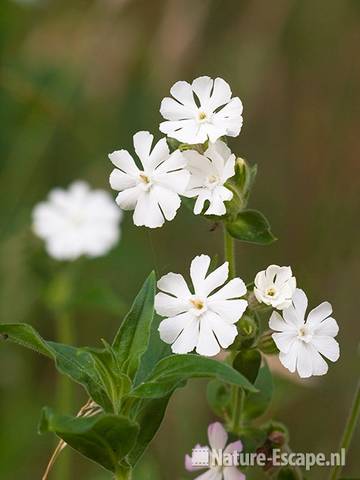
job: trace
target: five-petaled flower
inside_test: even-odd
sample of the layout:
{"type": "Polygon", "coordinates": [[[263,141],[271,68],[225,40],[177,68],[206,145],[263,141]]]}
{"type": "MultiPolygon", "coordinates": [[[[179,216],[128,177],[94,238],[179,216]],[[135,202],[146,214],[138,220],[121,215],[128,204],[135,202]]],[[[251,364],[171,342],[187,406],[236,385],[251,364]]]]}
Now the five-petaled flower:
{"type": "Polygon", "coordinates": [[[159,140],[151,151],[153,136],[149,132],[141,131],[134,135],[133,140],[135,151],[142,164],[142,169],[138,168],[132,156],[125,150],[116,151],[110,154],[109,158],[116,167],[110,175],[110,185],[115,190],[120,191],[116,198],[117,203],[123,210],[134,210],[133,219],[135,225],[153,228],[161,227],[166,220],[173,220],[181,203],[179,195],[184,193],[189,181],[190,175],[184,168],[187,162],[181,152],[177,150],[171,154],[165,138],[159,140]]]}
{"type": "MultiPolygon", "coordinates": [[[[216,422],[208,426],[208,440],[210,446],[202,447],[199,444],[194,447],[192,456],[186,455],[185,458],[185,467],[187,471],[197,471],[206,468],[205,466],[199,466],[198,462],[196,462],[196,453],[201,450],[208,453],[207,457],[210,459],[212,450],[216,450],[218,454],[222,452],[223,460],[228,456],[232,456],[234,459],[234,452],[237,456],[242,451],[243,447],[242,442],[239,440],[229,444],[226,446],[228,439],[228,435],[221,423],[216,422]]],[[[234,465],[225,466],[226,462],[224,460],[222,465],[213,465],[209,464],[209,469],[204,473],[194,479],[195,480],[245,480],[245,475],[234,465]]]]}
{"type": "Polygon", "coordinates": [[[254,294],[258,301],[267,305],[271,305],[274,308],[281,310],[287,308],[291,305],[292,299],[296,289],[296,279],[293,275],[290,267],[281,267],[277,265],[271,265],[265,270],[258,272],[255,278],[254,294]]]}
{"type": "Polygon", "coordinates": [[[296,289],[293,299],[293,305],[283,311],[281,316],[278,312],[274,311],[270,318],[269,325],[271,329],[277,332],[272,335],[275,343],[280,351],[279,357],[282,364],[292,373],[297,370],[300,377],[305,378],[315,375],[322,375],[326,374],[328,370],[328,365],[322,356],[334,362],[338,360],[339,356],[339,344],[334,338],[337,334],[339,329],[336,320],[330,317],[332,310],[330,302],[324,302],[309,312],[306,321],[305,316],[308,303],[305,293],[301,289],[296,289]]]}
{"type": "Polygon", "coordinates": [[[191,178],[185,195],[190,198],[197,197],[194,208],[194,214],[200,214],[204,208],[204,204],[207,200],[209,204],[205,212],[206,215],[216,215],[221,216],[226,213],[226,208],[224,202],[232,199],[233,195],[232,191],[224,186],[225,182],[235,174],[235,156],[226,145],[223,141],[218,140],[215,144],[210,144],[203,155],[194,150],[183,152],[188,161],[187,167],[191,174],[191,178]]]}
{"type": "Polygon", "coordinates": [[[235,137],[239,135],[243,121],[242,116],[243,106],[239,97],[232,97],[231,89],[227,82],[220,78],[214,80],[207,76],[196,78],[191,84],[185,81],[179,81],[174,84],[170,91],[173,98],[167,97],[163,99],[161,103],[160,112],[166,120],[160,124],[160,130],[169,136],[185,143],[192,144],[203,143],[207,141],[214,142],[223,136],[230,136],[235,137]]]}
{"type": "Polygon", "coordinates": [[[182,275],[169,272],[158,281],[158,288],[162,291],[155,296],[155,309],[159,315],[168,317],[160,323],[159,328],[160,336],[163,341],[172,345],[172,352],[177,353],[187,353],[195,349],[197,353],[206,356],[213,356],[219,353],[220,347],[227,348],[233,343],[237,333],[236,323],[242,316],[247,306],[247,301],[239,298],[246,294],[246,286],[240,278],[235,278],[226,283],[229,273],[228,261],[207,275],[210,264],[210,257],[206,255],[201,255],[194,258],[191,264],[190,273],[194,291],[190,291],[182,275]]]}
{"type": "Polygon", "coordinates": [[[66,190],[58,188],[51,191],[46,202],[42,202],[35,206],[33,213],[33,229],[36,234],[45,241],[47,253],[57,260],[74,260],[83,255],[90,257],[96,257],[104,255],[117,243],[120,233],[119,225],[121,218],[121,212],[114,204],[110,194],[101,190],[91,190],[87,183],[82,181],[76,181],[66,190]]]}

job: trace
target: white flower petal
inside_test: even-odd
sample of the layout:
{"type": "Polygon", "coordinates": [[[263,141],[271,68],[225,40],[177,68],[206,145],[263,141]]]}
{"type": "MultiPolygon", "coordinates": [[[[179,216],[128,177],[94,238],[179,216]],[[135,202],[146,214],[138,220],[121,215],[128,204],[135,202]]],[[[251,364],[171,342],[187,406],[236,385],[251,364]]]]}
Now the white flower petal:
{"type": "Polygon", "coordinates": [[[157,283],[157,287],[161,290],[182,299],[187,299],[191,296],[191,292],[190,292],[183,276],[182,275],[171,272],[161,277],[157,283]]]}
{"type": "Polygon", "coordinates": [[[321,322],[331,315],[332,311],[332,307],[330,303],[328,302],[323,302],[315,308],[309,312],[307,319],[307,325],[312,328],[316,328],[320,326],[321,322]]]}
{"type": "Polygon", "coordinates": [[[307,296],[303,290],[297,288],[293,296],[293,302],[298,318],[302,320],[303,321],[305,317],[306,309],[307,311],[308,301],[307,296]]]}
{"type": "Polygon", "coordinates": [[[186,326],[190,324],[193,320],[193,316],[187,312],[175,316],[164,319],[159,325],[159,328],[158,328],[161,340],[171,345],[175,341],[186,326]]]}
{"type": "Polygon", "coordinates": [[[310,347],[312,351],[312,359],[313,375],[317,375],[318,376],[326,374],[328,370],[328,365],[321,355],[320,355],[312,344],[310,344],[310,347]]]}
{"type": "Polygon", "coordinates": [[[172,96],[182,104],[187,106],[189,107],[193,107],[196,105],[195,104],[192,87],[191,86],[188,82],[184,81],[178,81],[171,87],[170,92],[172,96]]]}
{"type": "Polygon", "coordinates": [[[129,188],[119,193],[116,198],[116,203],[124,210],[132,210],[135,208],[139,198],[143,193],[137,186],[135,187],[129,188]]]}
{"type": "Polygon", "coordinates": [[[178,194],[170,190],[159,185],[155,185],[153,188],[153,194],[156,198],[162,212],[166,219],[166,220],[170,221],[174,219],[179,208],[181,204],[180,198],[178,194]]]}
{"type": "Polygon", "coordinates": [[[325,336],[336,337],[338,333],[339,329],[338,325],[335,319],[331,317],[330,317],[323,320],[317,328],[316,326],[315,332],[314,330],[315,335],[325,336]]]}
{"type": "Polygon", "coordinates": [[[162,164],[168,161],[170,157],[170,153],[169,148],[167,144],[166,138],[161,138],[155,145],[149,156],[148,164],[147,166],[152,168],[153,169],[157,168],[157,167],[161,168],[162,164]]]}
{"type": "Polygon", "coordinates": [[[166,119],[172,121],[176,121],[185,119],[192,115],[193,111],[193,108],[181,104],[172,98],[166,97],[161,101],[160,111],[161,115],[166,119]]]}
{"type": "Polygon", "coordinates": [[[138,131],[133,137],[133,142],[135,151],[145,169],[148,164],[149,166],[149,158],[152,144],[154,136],[150,132],[146,131],[138,131]]]}
{"type": "Polygon", "coordinates": [[[310,344],[306,344],[305,342],[300,341],[298,348],[297,369],[298,373],[301,378],[307,378],[313,375],[313,364],[315,359],[314,352],[310,344]]]}
{"type": "Polygon", "coordinates": [[[219,107],[226,104],[230,101],[232,93],[229,84],[224,80],[220,78],[216,78],[214,82],[213,92],[211,96],[210,104],[213,111],[219,107]]]}
{"type": "Polygon", "coordinates": [[[115,151],[108,155],[109,158],[114,165],[121,170],[126,173],[134,176],[138,175],[139,171],[138,167],[136,165],[134,160],[127,150],[118,150],[120,151],[115,151]]]}
{"type": "Polygon", "coordinates": [[[201,355],[208,356],[213,356],[217,355],[220,351],[220,347],[216,339],[212,329],[211,325],[206,316],[206,314],[201,316],[200,323],[200,333],[196,349],[196,352],[201,355]]]}
{"type": "Polygon", "coordinates": [[[210,77],[206,76],[203,76],[196,79],[192,82],[192,88],[195,93],[199,99],[200,101],[201,107],[206,107],[210,99],[210,95],[213,87],[213,81],[210,77]]]}
{"type": "Polygon", "coordinates": [[[132,176],[125,173],[118,169],[114,169],[111,174],[109,179],[111,188],[119,191],[127,189],[133,187],[135,187],[137,183],[136,179],[132,176]]]}
{"type": "Polygon", "coordinates": [[[215,312],[222,318],[227,322],[232,323],[236,323],[242,316],[247,307],[248,304],[246,300],[215,300],[209,299],[208,306],[211,310],[215,312]]]}
{"type": "Polygon", "coordinates": [[[175,316],[181,313],[183,313],[189,310],[189,305],[188,300],[180,299],[164,293],[160,292],[155,295],[155,309],[158,314],[162,316],[169,317],[175,316]]]}
{"type": "Polygon", "coordinates": [[[303,317],[299,315],[297,310],[291,305],[291,306],[283,310],[282,315],[283,313],[283,318],[290,326],[297,327],[297,328],[301,327],[304,323],[303,317]]]}
{"type": "Polygon", "coordinates": [[[243,445],[241,441],[239,440],[238,440],[227,445],[227,446],[224,451],[224,453],[227,453],[232,454],[235,452],[242,452],[243,448],[243,445]]]}
{"type": "Polygon", "coordinates": [[[288,324],[290,323],[285,322],[283,318],[278,312],[274,311],[273,311],[269,320],[269,326],[272,330],[281,332],[288,331],[292,331],[296,332],[296,327],[291,325],[288,324]]]}
{"type": "Polygon", "coordinates": [[[225,283],[229,275],[229,266],[228,262],[224,262],[221,266],[212,271],[206,278],[201,287],[200,292],[195,288],[195,293],[208,296],[212,291],[221,286],[225,283]]]}
{"type": "Polygon", "coordinates": [[[276,345],[280,351],[284,353],[288,353],[291,349],[293,346],[294,341],[297,337],[297,336],[296,332],[290,331],[285,331],[283,332],[278,333],[274,333],[273,332],[272,337],[276,345]]]}
{"type": "Polygon", "coordinates": [[[206,255],[199,255],[194,258],[191,263],[190,272],[190,276],[196,293],[202,289],[205,278],[210,265],[210,257],[206,255]]]}
{"type": "Polygon", "coordinates": [[[193,317],[185,327],[184,329],[177,339],[172,345],[172,349],[173,353],[182,354],[187,353],[193,351],[196,346],[198,342],[199,334],[199,322],[197,317],[193,317]]]}
{"type": "Polygon", "coordinates": [[[291,347],[288,351],[287,353],[281,352],[280,351],[279,358],[280,362],[282,363],[284,367],[288,369],[291,373],[295,373],[297,363],[299,346],[300,342],[296,339],[294,339],[291,347]]]}
{"type": "Polygon", "coordinates": [[[220,422],[216,422],[211,424],[210,424],[208,428],[208,437],[209,443],[211,448],[218,450],[223,450],[225,447],[228,439],[228,435],[223,426],[220,422]]]}
{"type": "Polygon", "coordinates": [[[140,195],[137,201],[133,216],[134,224],[138,226],[145,226],[151,228],[157,228],[163,225],[165,220],[160,208],[156,197],[151,190],[149,192],[145,192],[140,195]]]}
{"type": "Polygon", "coordinates": [[[211,328],[222,348],[227,348],[232,345],[237,335],[237,329],[235,325],[229,323],[225,320],[215,313],[208,311],[203,315],[206,317],[206,321],[210,324],[211,328]]]}
{"type": "Polygon", "coordinates": [[[340,351],[338,342],[332,337],[328,336],[319,336],[317,335],[312,338],[312,343],[319,352],[321,354],[333,362],[337,361],[340,355],[340,351]]]}
{"type": "MultiPolygon", "coordinates": [[[[174,152],[169,155],[165,162],[164,162],[156,169],[156,173],[166,173],[181,169],[182,168],[186,167],[187,163],[187,161],[184,155],[179,150],[175,150],[174,152]]],[[[164,138],[165,142],[167,141],[164,138]]]]}
{"type": "Polygon", "coordinates": [[[209,300],[225,300],[237,298],[241,297],[245,295],[247,290],[244,281],[239,278],[232,279],[225,285],[220,289],[209,297],[209,300]]]}
{"type": "Polygon", "coordinates": [[[184,170],[180,170],[167,173],[156,174],[157,182],[162,185],[162,186],[179,194],[184,194],[188,184],[190,176],[189,172],[183,169],[184,170]]]}

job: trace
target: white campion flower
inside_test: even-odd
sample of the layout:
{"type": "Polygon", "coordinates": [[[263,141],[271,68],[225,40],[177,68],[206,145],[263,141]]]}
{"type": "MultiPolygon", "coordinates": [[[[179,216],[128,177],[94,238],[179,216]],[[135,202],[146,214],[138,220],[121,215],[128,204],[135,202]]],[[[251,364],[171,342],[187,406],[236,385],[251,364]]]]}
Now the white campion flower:
{"type": "Polygon", "coordinates": [[[152,149],[153,135],[146,131],[140,131],[133,136],[133,140],[135,151],[143,166],[139,169],[132,156],[125,150],[115,151],[109,155],[109,159],[116,167],[110,175],[110,184],[113,189],[120,192],[116,198],[116,202],[123,210],[134,210],[133,219],[135,225],[153,228],[161,227],[166,220],[173,220],[181,203],[179,195],[184,193],[190,178],[189,172],[185,169],[186,161],[181,152],[176,149],[171,155],[165,138],[159,140],[152,149]]]}
{"type": "Polygon", "coordinates": [[[255,278],[254,294],[257,300],[261,303],[272,306],[274,308],[281,310],[287,308],[291,305],[293,296],[296,289],[296,278],[293,276],[291,268],[285,266],[281,267],[277,265],[271,265],[265,270],[258,272],[255,278]]]}
{"type": "Polygon", "coordinates": [[[160,337],[165,342],[172,345],[172,352],[177,353],[188,353],[195,349],[197,353],[206,356],[214,356],[220,352],[220,346],[227,349],[234,341],[238,331],[235,324],[242,316],[247,306],[247,301],[239,298],[246,294],[246,286],[240,278],[235,278],[226,283],[229,273],[228,261],[207,275],[210,264],[210,257],[206,255],[201,255],[193,258],[190,269],[190,273],[194,292],[190,291],[182,275],[169,272],[158,281],[157,286],[162,291],[155,296],[155,310],[161,316],[168,317],[161,322],[159,326],[160,337]]]}
{"type": "Polygon", "coordinates": [[[218,454],[222,453],[223,459],[223,465],[213,465],[209,464],[209,469],[204,473],[194,478],[194,480],[245,480],[245,476],[235,465],[226,466],[226,461],[231,455],[232,458],[242,452],[243,448],[242,442],[239,440],[231,443],[227,445],[228,435],[221,423],[216,422],[208,426],[208,436],[209,446],[204,446],[196,445],[193,450],[193,454],[190,458],[189,454],[185,456],[185,466],[186,470],[191,472],[203,469],[207,467],[195,465],[198,463],[196,456],[197,451],[201,452],[208,451],[208,458],[211,459],[211,455],[213,450],[218,454]]]}
{"type": "Polygon", "coordinates": [[[281,362],[289,371],[293,373],[297,370],[300,377],[305,378],[315,375],[325,375],[329,369],[324,357],[334,362],[339,359],[339,344],[334,338],[337,334],[339,329],[336,320],[330,316],[332,312],[332,305],[328,302],[324,302],[309,312],[306,321],[305,316],[308,304],[308,300],[305,293],[300,289],[296,289],[291,306],[283,311],[281,316],[278,312],[274,311],[270,318],[269,325],[271,329],[277,332],[272,334],[273,339],[280,352],[279,358],[281,362]]]}
{"type": "Polygon", "coordinates": [[[47,201],[37,204],[33,211],[33,229],[36,235],[44,240],[48,254],[58,260],[74,260],[81,256],[96,257],[104,255],[118,242],[120,233],[119,224],[122,216],[120,211],[114,204],[112,197],[108,192],[101,190],[91,190],[88,184],[82,181],[76,181],[66,190],[58,188],[51,191],[47,201]]]}
{"type": "Polygon", "coordinates": [[[194,208],[194,214],[200,214],[203,210],[205,201],[209,201],[209,205],[205,213],[207,215],[223,215],[227,212],[224,202],[232,199],[233,195],[232,191],[224,186],[227,180],[235,175],[235,156],[223,141],[218,140],[215,144],[210,144],[203,155],[192,149],[183,153],[188,162],[187,167],[191,174],[190,181],[185,196],[192,198],[197,197],[194,208]]]}
{"type": "Polygon", "coordinates": [[[167,97],[161,101],[160,113],[167,120],[160,124],[160,131],[181,142],[190,144],[203,143],[207,141],[214,142],[224,135],[235,137],[239,135],[243,120],[242,116],[243,106],[239,97],[232,97],[231,89],[227,82],[220,78],[214,80],[207,76],[203,76],[196,79],[190,84],[185,81],[179,81],[174,84],[170,91],[173,98],[167,97]]]}

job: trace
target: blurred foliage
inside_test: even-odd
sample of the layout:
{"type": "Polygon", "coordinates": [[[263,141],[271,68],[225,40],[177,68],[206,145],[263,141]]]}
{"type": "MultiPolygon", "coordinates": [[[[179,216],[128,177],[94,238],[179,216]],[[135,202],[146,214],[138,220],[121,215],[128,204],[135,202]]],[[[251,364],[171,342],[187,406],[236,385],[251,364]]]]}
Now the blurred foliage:
{"type": "MultiPolygon", "coordinates": [[[[270,246],[242,245],[239,249],[238,274],[250,282],[255,272],[271,263],[291,265],[302,287],[308,292],[312,306],[325,299],[331,300],[340,328],[341,360],[331,367],[327,377],[307,382],[293,382],[279,370],[271,414],[290,426],[292,449],[296,451],[330,451],[336,448],[359,371],[359,324],[357,301],[360,233],[358,113],[360,109],[360,64],[358,50],[360,31],[360,3],[356,0],[320,0],[316,2],[289,0],[266,2],[256,0],[46,0],[0,0],[0,120],[0,217],[0,322],[30,322],[47,338],[55,337],[53,318],[43,299],[54,272],[63,267],[46,258],[41,242],[31,235],[31,208],[55,186],[66,186],[75,179],[84,178],[97,187],[108,189],[108,177],[111,167],[106,154],[118,147],[130,148],[132,133],[144,128],[158,133],[158,106],[174,81],[204,74],[224,77],[244,102],[244,126],[240,137],[229,142],[236,154],[258,164],[259,172],[250,206],[266,213],[279,240],[270,246]]],[[[98,344],[100,337],[111,338],[123,314],[148,272],[154,267],[159,275],[170,270],[185,273],[190,259],[196,254],[221,252],[221,234],[183,208],[174,221],[157,232],[134,228],[129,214],[123,222],[121,243],[107,257],[83,262],[81,273],[83,282],[104,286],[118,298],[118,314],[113,294],[107,298],[108,305],[85,291],[83,296],[96,299],[78,308],[77,325],[78,344],[98,344]]],[[[36,428],[42,404],[52,405],[56,375],[51,365],[40,362],[37,356],[8,345],[0,346],[0,479],[39,478],[50,454],[50,438],[36,436],[36,428]]],[[[151,450],[145,456],[136,475],[137,480],[189,479],[183,468],[183,458],[196,442],[204,442],[210,414],[206,407],[206,382],[196,381],[177,393],[170,405],[165,422],[151,450]]],[[[107,475],[76,456],[73,478],[106,479],[107,475]]],[[[351,478],[360,470],[358,430],[344,473],[351,478]]],[[[324,475],[314,468],[309,475],[310,480],[324,475]]],[[[78,392],[79,407],[84,399],[78,392]]]]}

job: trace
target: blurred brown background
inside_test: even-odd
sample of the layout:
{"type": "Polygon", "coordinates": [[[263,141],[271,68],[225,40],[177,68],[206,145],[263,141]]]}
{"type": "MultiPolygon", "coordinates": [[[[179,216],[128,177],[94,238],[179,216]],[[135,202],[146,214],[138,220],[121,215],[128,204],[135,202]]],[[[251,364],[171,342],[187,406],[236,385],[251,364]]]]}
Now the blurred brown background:
{"type": "MultiPolygon", "coordinates": [[[[66,186],[75,179],[84,178],[95,186],[107,189],[111,166],[106,154],[116,148],[130,148],[133,132],[148,128],[159,138],[159,103],[176,80],[189,80],[203,74],[224,77],[244,102],[244,126],[239,138],[230,140],[231,149],[260,167],[251,205],[267,214],[279,240],[271,247],[238,246],[238,274],[250,282],[257,271],[272,263],[292,266],[300,286],[308,292],[311,307],[328,298],[333,305],[340,328],[341,360],[330,368],[328,375],[315,381],[297,384],[279,376],[276,380],[276,393],[270,414],[289,425],[293,451],[330,451],[336,448],[359,373],[359,223],[360,213],[359,190],[360,141],[359,128],[360,96],[360,4],[359,0],[278,1],[242,0],[0,0],[0,43],[1,55],[0,84],[0,210],[1,214],[0,293],[0,322],[30,322],[47,338],[55,338],[52,315],[44,306],[44,293],[51,276],[61,267],[46,257],[41,243],[31,235],[31,208],[55,186],[66,186]]],[[[194,254],[221,252],[221,232],[209,232],[209,225],[183,208],[174,221],[156,232],[135,228],[129,214],[123,222],[121,244],[107,257],[83,262],[81,276],[89,283],[111,289],[117,301],[97,302],[86,292],[81,296],[76,321],[78,343],[97,345],[100,337],[110,338],[144,278],[153,267],[160,274],[170,270],[185,273],[194,254]]],[[[6,480],[39,479],[55,439],[37,436],[36,431],[41,405],[53,405],[56,376],[53,366],[36,355],[13,346],[0,345],[0,478],[6,480]]],[[[143,459],[135,480],[160,480],[193,478],[183,470],[183,457],[197,441],[204,443],[207,423],[214,418],[206,408],[205,383],[197,381],[175,395],[156,441],[143,459]]],[[[77,455],[72,478],[104,480],[110,476],[77,455]]],[[[347,477],[360,478],[360,430],[348,455],[347,477]]],[[[326,470],[312,470],[308,479],[326,478],[326,470]]],[[[256,473],[248,478],[264,478],[256,473]]],[[[84,396],[79,393],[79,406],[84,396]]]]}

